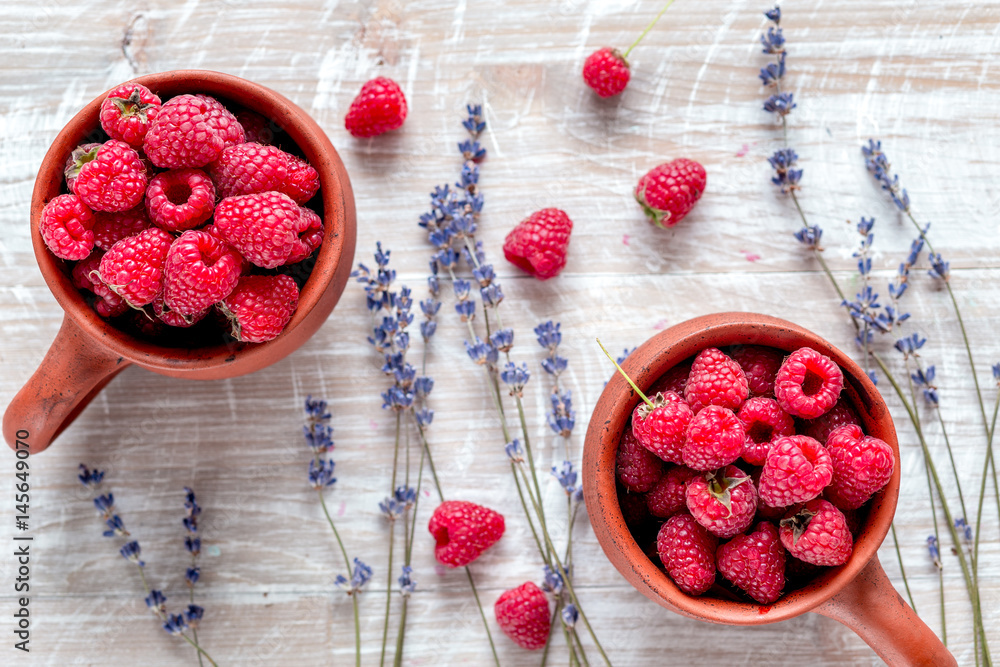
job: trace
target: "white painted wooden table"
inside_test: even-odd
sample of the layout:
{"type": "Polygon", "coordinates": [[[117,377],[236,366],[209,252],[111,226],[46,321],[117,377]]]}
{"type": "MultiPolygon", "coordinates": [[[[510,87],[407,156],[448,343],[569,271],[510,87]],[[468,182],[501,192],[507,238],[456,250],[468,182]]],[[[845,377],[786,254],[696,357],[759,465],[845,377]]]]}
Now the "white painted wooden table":
{"type": "MultiPolygon", "coordinates": [[[[0,11],[0,402],[6,405],[40,362],[62,318],[33,260],[26,221],[34,174],[54,134],[85,102],[135,73],[195,67],[227,71],[275,88],[299,104],[327,130],[353,178],[358,210],[358,259],[368,261],[377,239],[387,242],[400,279],[422,297],[429,247],[416,223],[432,186],[457,178],[461,111],[468,101],[486,104],[483,239],[504,283],[507,319],[518,331],[516,355],[541,375],[530,328],[545,319],[561,320],[577,412],[577,457],[589,413],[611,371],[592,339],[598,334],[613,349],[632,347],[667,325],[707,312],[743,309],[791,319],[850,349],[854,333],[817,267],[790,236],[798,224],[790,204],[774,192],[765,158],[779,145],[778,130],[761,108],[759,34],[766,3],[681,0],[633,55],[633,81],[618,100],[600,101],[578,76],[585,56],[602,45],[626,46],[660,8],[656,2],[405,2],[7,0],[0,11]],[[544,205],[564,208],[576,222],[567,269],[558,279],[542,284],[522,275],[501,258],[502,238],[515,222],[544,205]],[[706,164],[709,189],[690,218],[666,233],[649,227],[630,195],[636,178],[654,165],[681,155],[706,164]],[[382,74],[401,82],[411,107],[403,130],[374,140],[353,140],[342,127],[346,107],[364,80],[382,74]]],[[[300,436],[301,400],[310,393],[333,403],[338,483],[328,498],[351,551],[374,565],[377,579],[363,597],[365,664],[377,662],[384,588],[386,527],[376,508],[389,486],[392,421],[381,409],[379,365],[365,341],[368,323],[361,287],[351,283],[329,322],[298,353],[254,375],[221,382],[178,381],[131,368],[114,380],[49,451],[32,459],[31,654],[12,649],[15,562],[6,546],[0,559],[0,663],[14,665],[191,665],[194,652],[165,635],[143,605],[138,578],[105,537],[75,473],[78,462],[104,468],[123,517],[143,548],[151,578],[177,603],[183,591],[182,486],[193,486],[203,507],[202,640],[223,665],[351,664],[350,604],[332,585],[340,560],[305,476],[307,453],[300,436]]],[[[901,261],[913,233],[869,179],[858,146],[870,136],[880,137],[942,253],[951,261],[954,285],[965,311],[989,402],[995,394],[987,365],[997,362],[1000,141],[997,131],[1000,3],[816,1],[785,4],[789,83],[798,100],[789,135],[805,169],[801,199],[812,220],[825,226],[826,255],[842,284],[853,290],[853,231],[843,220],[875,215],[877,283],[901,261]]],[[[578,588],[615,665],[689,664],[868,665],[879,661],[850,631],[816,615],[756,628],[718,627],[675,616],[641,597],[611,568],[583,519],[576,540],[578,588]]],[[[489,503],[509,518],[505,539],[473,567],[488,606],[502,590],[540,577],[481,378],[467,360],[448,304],[428,362],[435,379],[433,439],[442,478],[451,496],[489,503]]],[[[978,488],[984,449],[972,382],[946,296],[919,270],[908,298],[915,329],[928,337],[924,360],[937,364],[943,411],[968,496],[978,488]]],[[[488,649],[461,575],[436,571],[427,535],[419,534],[405,664],[488,664],[488,649]]],[[[900,425],[904,477],[896,525],[917,608],[931,626],[940,629],[936,575],[924,548],[931,521],[917,440],[893,397],[887,396],[900,425]]],[[[944,553],[949,643],[962,665],[973,663],[971,620],[956,558],[944,553]]],[[[995,656],[1000,643],[1000,554],[996,516],[988,511],[981,570],[983,605],[995,656]]],[[[560,458],[544,422],[546,389],[534,380],[526,394],[532,433],[546,466],[560,458]]],[[[3,545],[12,537],[13,455],[0,474],[3,545]]],[[[504,665],[536,665],[537,656],[518,649],[495,630],[504,665]]],[[[882,547],[882,563],[901,588],[892,542],[882,547]]],[[[939,466],[946,470],[939,428],[927,427],[939,466]]],[[[556,636],[551,664],[567,661],[562,639],[556,636]]],[[[562,491],[547,478],[545,496],[555,505],[562,491]]]]}

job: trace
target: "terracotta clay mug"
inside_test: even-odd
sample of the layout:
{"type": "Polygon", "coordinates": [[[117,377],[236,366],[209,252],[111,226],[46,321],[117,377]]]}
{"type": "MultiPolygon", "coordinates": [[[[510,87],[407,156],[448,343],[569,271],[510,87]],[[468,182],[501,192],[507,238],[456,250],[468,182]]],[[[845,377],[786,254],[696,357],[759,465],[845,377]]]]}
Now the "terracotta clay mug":
{"type": "Polygon", "coordinates": [[[712,596],[712,591],[698,598],[682,592],[661,569],[647,557],[626,526],[617,498],[615,462],[619,439],[640,399],[618,372],[609,380],[594,410],[586,436],[583,460],[583,484],[587,509],[597,537],[610,561],[632,585],[652,600],[682,615],[720,624],[751,625],[782,621],[810,611],[828,616],[851,628],[890,665],[956,665],[956,660],[896,592],[879,563],[877,552],[891,525],[899,493],[900,469],[898,445],[892,419],[880,394],[863,371],[849,357],[818,336],[794,324],[772,317],[747,313],[723,313],[695,318],[656,334],[633,352],[621,366],[644,392],[669,369],[707,347],[734,345],[763,345],[790,352],[806,345],[838,362],[846,378],[842,395],[856,409],[866,433],[888,442],[895,454],[895,469],[887,486],[874,496],[847,564],[828,569],[802,588],[788,592],[770,606],[712,596]]]}
{"type": "Polygon", "coordinates": [[[350,182],[340,157],[323,130],[299,107],[275,91],[231,75],[211,71],[179,70],[135,78],[164,99],[183,93],[204,93],[259,113],[287,135],[319,174],[325,236],[314,267],[300,294],[298,305],[284,332],[273,340],[262,344],[225,342],[199,347],[167,347],[142,340],[122,331],[97,315],[72,283],[68,265],[46,249],[37,228],[43,206],[62,191],[64,166],[70,153],[99,127],[99,110],[104,94],[86,105],[58,135],[42,162],[35,182],[30,211],[31,235],[37,262],[52,293],[65,312],[63,324],[39,368],[12,401],[3,418],[3,434],[13,448],[18,434],[26,432],[32,453],[46,449],[115,375],[132,363],[163,375],[195,379],[221,379],[253,372],[284,358],[311,337],[328,317],[342,293],[351,272],[356,238],[355,206],[350,182]]]}

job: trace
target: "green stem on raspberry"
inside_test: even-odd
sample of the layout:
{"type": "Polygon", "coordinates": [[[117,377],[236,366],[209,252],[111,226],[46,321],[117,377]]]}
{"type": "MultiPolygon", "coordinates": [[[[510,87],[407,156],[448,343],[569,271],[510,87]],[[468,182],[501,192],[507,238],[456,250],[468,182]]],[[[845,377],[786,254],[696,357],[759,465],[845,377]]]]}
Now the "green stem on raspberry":
{"type": "Polygon", "coordinates": [[[654,405],[650,399],[644,394],[614,359],[603,345],[599,339],[595,339],[602,350],[608,358],[614,365],[618,371],[625,379],[632,388],[649,407],[654,407],[654,405]]]}
{"type": "Polygon", "coordinates": [[[637,46],[656,24],[669,7],[673,4],[674,0],[669,0],[663,8],[651,22],[647,26],[639,36],[628,48],[622,55],[622,59],[627,59],[629,54],[635,46],[637,46]]]}

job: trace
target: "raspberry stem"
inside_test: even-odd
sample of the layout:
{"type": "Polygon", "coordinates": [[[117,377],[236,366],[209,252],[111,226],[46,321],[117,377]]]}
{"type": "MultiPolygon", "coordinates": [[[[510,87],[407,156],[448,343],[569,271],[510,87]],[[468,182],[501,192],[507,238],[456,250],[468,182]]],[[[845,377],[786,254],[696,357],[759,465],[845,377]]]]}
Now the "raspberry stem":
{"type": "Polygon", "coordinates": [[[595,339],[602,350],[608,358],[614,365],[618,371],[626,380],[634,390],[651,409],[655,407],[653,403],[638,387],[614,359],[603,345],[599,339],[595,339]]]}
{"type": "Polygon", "coordinates": [[[673,3],[675,0],[669,0],[663,8],[658,14],[647,26],[637,39],[632,43],[622,56],[623,59],[626,59],[633,48],[638,45],[648,32],[653,28],[660,18],[673,3]]]}

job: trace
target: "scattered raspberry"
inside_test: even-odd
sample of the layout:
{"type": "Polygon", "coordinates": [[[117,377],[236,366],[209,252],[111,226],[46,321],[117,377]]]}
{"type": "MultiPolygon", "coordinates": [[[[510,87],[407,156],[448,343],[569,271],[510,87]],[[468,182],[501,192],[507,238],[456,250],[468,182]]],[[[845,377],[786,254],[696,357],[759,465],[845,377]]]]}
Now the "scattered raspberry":
{"type": "Polygon", "coordinates": [[[605,98],[617,95],[625,89],[630,79],[630,70],[628,62],[617,50],[609,47],[604,47],[594,52],[586,59],[583,69],[583,77],[586,84],[596,92],[600,97],[605,98]]]}
{"type": "Polygon", "coordinates": [[[253,142],[266,145],[270,145],[274,143],[276,124],[272,128],[272,123],[266,118],[260,114],[249,110],[244,109],[238,111],[235,115],[237,120],[244,131],[246,142],[253,142]]]}
{"type": "Polygon", "coordinates": [[[245,132],[237,119],[223,104],[213,97],[202,94],[194,95],[205,103],[205,114],[208,125],[217,131],[223,139],[224,148],[246,142],[245,132]]]}
{"type": "Polygon", "coordinates": [[[662,228],[672,227],[685,217],[700,198],[706,186],[706,172],[700,163],[684,158],[678,158],[668,163],[662,164],[652,169],[639,180],[634,194],[636,199],[652,222],[662,228]]]}
{"type": "Polygon", "coordinates": [[[286,195],[276,192],[255,194],[232,197],[223,200],[217,205],[214,220],[215,233],[221,235],[225,241],[236,248],[247,260],[263,268],[272,268],[285,264],[293,253],[302,253],[302,243],[309,243],[300,239],[300,232],[308,237],[315,233],[314,220],[302,214],[300,207],[286,195]]]}
{"type": "Polygon", "coordinates": [[[654,408],[642,401],[635,409],[632,419],[632,431],[639,443],[662,460],[678,464],[682,462],[681,451],[684,445],[687,429],[694,415],[692,411],[679,395],[672,391],[654,396],[654,408]]]}
{"type": "Polygon", "coordinates": [[[43,209],[39,222],[39,231],[45,244],[56,257],[66,260],[82,260],[90,254],[94,246],[94,217],[92,212],[77,195],[59,195],[48,202],[43,209]]]}
{"type": "Polygon", "coordinates": [[[622,434],[616,456],[616,472],[618,481],[628,490],[638,493],[644,493],[654,486],[663,474],[663,461],[647,449],[643,447],[633,433],[632,429],[626,429],[622,434]]]}
{"type": "Polygon", "coordinates": [[[788,414],[806,419],[814,419],[831,409],[837,401],[843,387],[843,374],[838,365],[829,358],[810,348],[800,348],[787,357],[778,371],[775,387],[775,396],[779,404],[788,414]]]}
{"type": "Polygon", "coordinates": [[[285,152],[276,147],[249,142],[227,147],[223,150],[218,159],[208,166],[208,171],[217,189],[220,198],[279,190],[289,176],[288,161],[285,152]]]}
{"type": "Polygon", "coordinates": [[[94,211],[119,211],[131,209],[141,202],[148,182],[145,167],[136,151],[122,141],[111,140],[78,158],[79,170],[72,176],[67,172],[67,180],[73,180],[73,192],[94,211]]]}
{"type": "Polygon", "coordinates": [[[691,361],[686,361],[671,368],[653,384],[649,391],[651,395],[658,393],[664,393],[671,391],[681,396],[683,396],[691,368],[691,361]]]}
{"type": "Polygon", "coordinates": [[[778,599],[785,584],[785,551],[779,539],[778,531],[772,523],[760,522],[750,534],[738,536],[727,543],[720,546],[717,551],[717,561],[719,572],[727,579],[750,595],[753,599],[762,604],[770,604],[778,599]]]}
{"type": "Polygon", "coordinates": [[[503,632],[519,646],[529,650],[541,649],[546,645],[551,625],[551,621],[547,596],[533,582],[526,582],[517,588],[505,591],[497,600],[494,607],[497,623],[503,632]]]}
{"type": "Polygon", "coordinates": [[[98,297],[93,304],[94,309],[101,317],[108,318],[119,316],[129,309],[127,304],[102,281],[99,276],[99,264],[104,254],[103,250],[95,250],[86,258],[75,265],[71,275],[73,283],[77,288],[91,291],[98,297]]]}
{"type": "Polygon", "coordinates": [[[298,204],[302,205],[309,201],[319,189],[320,185],[319,174],[307,161],[287,153],[285,155],[288,162],[288,172],[287,179],[276,189],[289,196],[298,204]]]}
{"type": "Polygon", "coordinates": [[[147,192],[146,206],[152,223],[159,227],[168,231],[182,231],[195,228],[203,224],[211,217],[215,202],[215,188],[212,181],[205,172],[199,169],[185,168],[160,173],[151,180],[147,192]]]}
{"type": "Polygon", "coordinates": [[[822,445],[808,436],[796,435],[775,440],[764,464],[758,488],[760,499],[765,503],[773,507],[784,507],[816,498],[831,481],[833,473],[831,456],[822,445]]]}
{"type": "Polygon", "coordinates": [[[816,499],[808,502],[797,512],[790,512],[781,522],[779,532],[781,542],[793,557],[814,565],[825,566],[836,566],[844,564],[850,557],[853,547],[853,540],[844,516],[834,505],[824,499],[816,499]]]}
{"type": "Polygon", "coordinates": [[[703,407],[710,405],[721,406],[736,411],[748,396],[748,387],[747,380],[740,366],[727,355],[717,348],[705,348],[694,359],[685,389],[685,398],[693,411],[697,414],[703,407]]]}
{"type": "Polygon", "coordinates": [[[439,562],[450,567],[467,566],[498,541],[504,533],[505,525],[503,516],[488,508],[466,501],[444,501],[435,509],[427,526],[436,543],[435,556],[439,562]]]}
{"type": "Polygon", "coordinates": [[[799,432],[815,439],[825,445],[830,434],[839,427],[850,424],[860,425],[860,421],[854,409],[847,403],[842,396],[830,410],[815,419],[803,421],[799,426],[799,432]]]}
{"type": "Polygon", "coordinates": [[[192,326],[202,320],[208,313],[211,308],[206,308],[191,315],[183,315],[178,312],[171,310],[165,310],[164,299],[163,295],[159,293],[152,303],[152,307],[155,315],[160,321],[169,326],[181,328],[186,328],[192,326]]]}
{"type": "Polygon", "coordinates": [[[72,151],[64,166],[64,174],[66,181],[66,185],[69,192],[73,192],[75,181],[82,165],[86,162],[92,159],[96,152],[104,144],[100,143],[86,143],[78,146],[72,151]]]}
{"type": "Polygon", "coordinates": [[[554,208],[546,208],[532,214],[512,229],[505,238],[503,249],[506,259],[519,268],[541,280],[546,280],[558,275],[565,266],[568,246],[573,223],[564,211],[554,208]]]}
{"type": "Polygon", "coordinates": [[[646,503],[650,513],[659,518],[668,518],[674,515],[687,510],[686,499],[686,485],[693,478],[701,474],[684,466],[672,466],[650,490],[646,496],[646,503]]]}
{"type": "Polygon", "coordinates": [[[172,236],[166,232],[157,228],[150,228],[134,236],[120,240],[106,252],[100,263],[100,279],[124,299],[131,307],[138,308],[150,304],[163,287],[163,269],[167,253],[173,240],[172,236]]]}
{"type": "Polygon", "coordinates": [[[125,211],[115,212],[95,212],[93,229],[94,235],[94,245],[103,250],[107,250],[120,240],[135,235],[152,226],[142,205],[125,211]]]}
{"type": "Polygon", "coordinates": [[[241,274],[242,259],[231,247],[207,233],[190,229],[174,241],[167,254],[164,270],[164,285],[163,300],[168,309],[182,316],[190,317],[204,310],[228,296],[236,286],[241,274]]]}
{"type": "Polygon", "coordinates": [[[278,336],[284,329],[295,310],[298,302],[299,291],[294,279],[284,275],[274,276],[243,276],[228,297],[219,304],[221,311],[232,322],[232,336],[240,342],[265,342],[278,336]]]}
{"type": "Polygon", "coordinates": [[[715,553],[718,540],[688,514],[681,514],[670,518],[662,526],[657,537],[657,551],[667,573],[680,589],[692,595],[699,595],[707,591],[715,581],[715,553]]]}
{"type": "Polygon", "coordinates": [[[857,509],[888,483],[894,468],[894,455],[891,447],[880,439],[865,435],[859,426],[851,424],[836,428],[830,435],[825,447],[830,455],[833,469],[832,481],[826,491],[826,498],[840,509],[857,509]]]}
{"type": "Polygon", "coordinates": [[[162,105],[147,133],[143,145],[144,154],[159,168],[173,168],[203,167],[216,159],[227,144],[227,134],[220,130],[215,108],[201,96],[186,94],[176,96],[162,105]]]}
{"type": "Polygon", "coordinates": [[[310,256],[322,243],[325,232],[321,217],[309,208],[300,207],[301,218],[298,227],[298,240],[285,262],[287,264],[294,264],[303,260],[310,256]]]}
{"type": "Polygon", "coordinates": [[[741,345],[733,348],[730,353],[731,358],[739,364],[747,379],[750,396],[773,396],[776,376],[784,357],[783,353],[773,348],[750,345],[741,345]]]}
{"type": "Polygon", "coordinates": [[[737,467],[729,464],[725,469],[696,476],[689,481],[686,488],[686,506],[696,521],[714,535],[723,538],[728,538],[743,532],[752,523],[757,505],[757,493],[749,476],[737,467]]]}
{"type": "Polygon", "coordinates": [[[135,148],[141,148],[145,136],[161,105],[161,99],[146,87],[137,83],[126,83],[118,86],[110,91],[100,107],[100,123],[105,132],[113,139],[124,142],[135,148]]]}
{"type": "Polygon", "coordinates": [[[742,458],[748,463],[755,466],[763,465],[775,440],[781,437],[795,435],[795,424],[793,418],[783,411],[774,399],[754,397],[748,399],[740,408],[737,417],[743,425],[746,435],[742,458]]]}
{"type": "Polygon", "coordinates": [[[714,470],[734,462],[741,455],[746,436],[742,425],[731,410],[718,406],[709,406],[696,413],[689,426],[682,452],[683,463],[690,468],[701,471],[714,470]]]}
{"type": "Polygon", "coordinates": [[[407,103],[402,91],[393,80],[383,77],[379,77],[366,82],[351,104],[345,119],[345,127],[352,136],[360,138],[373,137],[398,128],[402,125],[407,115],[407,103]]]}

